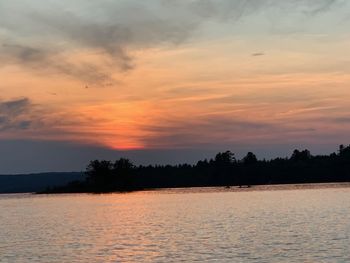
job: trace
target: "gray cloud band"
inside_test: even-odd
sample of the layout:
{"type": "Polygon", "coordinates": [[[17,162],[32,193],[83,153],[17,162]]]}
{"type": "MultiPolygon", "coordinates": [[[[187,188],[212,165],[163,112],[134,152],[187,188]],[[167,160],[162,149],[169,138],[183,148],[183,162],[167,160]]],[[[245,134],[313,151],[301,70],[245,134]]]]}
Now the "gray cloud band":
{"type": "Polygon", "coordinates": [[[177,45],[189,39],[200,25],[209,19],[217,21],[231,22],[261,11],[267,8],[277,8],[287,12],[293,11],[313,15],[325,12],[337,4],[341,4],[342,0],[295,0],[291,1],[269,0],[175,0],[153,0],[142,2],[134,0],[122,1],[87,1],[78,0],[73,2],[68,0],[43,2],[26,0],[0,0],[0,56],[3,65],[7,63],[16,63],[35,70],[45,68],[57,73],[64,74],[91,83],[111,82],[111,76],[114,71],[128,71],[134,67],[134,62],[128,50],[142,49],[162,45],[177,45]],[[102,68],[92,63],[84,63],[74,64],[61,57],[57,58],[57,54],[82,48],[94,50],[108,57],[112,64],[102,68]]]}
{"type": "Polygon", "coordinates": [[[32,107],[31,102],[26,98],[19,99],[7,101],[0,101],[0,131],[16,129],[14,130],[21,130],[29,128],[32,122],[30,114],[32,107]]]}

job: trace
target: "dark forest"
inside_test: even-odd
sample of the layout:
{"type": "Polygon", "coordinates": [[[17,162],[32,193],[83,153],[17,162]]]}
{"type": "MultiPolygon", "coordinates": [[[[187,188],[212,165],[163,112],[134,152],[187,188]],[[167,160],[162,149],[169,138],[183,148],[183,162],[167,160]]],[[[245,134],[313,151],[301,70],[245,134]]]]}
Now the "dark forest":
{"type": "Polygon", "coordinates": [[[117,192],[164,188],[195,187],[221,186],[228,187],[234,186],[243,187],[248,187],[256,185],[281,184],[319,183],[334,182],[350,182],[350,146],[340,145],[338,151],[329,155],[321,155],[313,156],[309,150],[295,150],[289,158],[277,158],[269,160],[258,160],[254,153],[248,152],[246,156],[240,160],[235,159],[235,154],[229,151],[219,153],[212,159],[199,161],[194,165],[186,164],[174,165],[161,165],[135,166],[129,159],[123,158],[115,161],[97,160],[91,161],[87,166],[83,181],[74,181],[65,186],[47,189],[44,193],[59,193],[90,192],[94,193],[111,192],[117,192]]]}

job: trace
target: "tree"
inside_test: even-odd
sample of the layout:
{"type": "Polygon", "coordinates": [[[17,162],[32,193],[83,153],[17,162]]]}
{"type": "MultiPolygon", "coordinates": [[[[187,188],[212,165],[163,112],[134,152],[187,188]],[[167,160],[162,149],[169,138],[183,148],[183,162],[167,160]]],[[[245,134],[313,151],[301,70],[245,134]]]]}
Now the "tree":
{"type": "Polygon", "coordinates": [[[120,172],[123,171],[127,171],[131,170],[135,167],[134,165],[129,159],[125,158],[120,158],[118,161],[117,159],[113,165],[113,169],[120,172]]]}
{"type": "Polygon", "coordinates": [[[235,154],[230,151],[228,151],[221,153],[221,152],[216,155],[215,158],[215,164],[219,165],[220,166],[225,166],[233,164],[236,160],[234,155],[235,154]]]}
{"type": "Polygon", "coordinates": [[[246,156],[243,159],[243,163],[246,165],[250,165],[254,164],[258,162],[258,160],[255,154],[251,152],[248,152],[246,156]]]}
{"type": "Polygon", "coordinates": [[[310,160],[312,156],[311,155],[310,151],[306,149],[302,151],[300,151],[296,149],[297,150],[294,150],[292,155],[290,159],[293,161],[305,161],[310,160]]]}
{"type": "Polygon", "coordinates": [[[127,190],[131,188],[133,185],[133,180],[132,178],[134,170],[135,170],[135,166],[129,159],[125,158],[121,158],[118,160],[116,160],[113,166],[114,179],[115,187],[123,190],[127,190]]]}
{"type": "Polygon", "coordinates": [[[103,191],[107,189],[105,188],[110,188],[113,183],[113,164],[109,161],[105,161],[93,160],[95,161],[91,161],[87,167],[86,172],[86,178],[88,183],[94,188],[98,191],[103,191]]]}
{"type": "Polygon", "coordinates": [[[340,145],[339,148],[339,156],[344,157],[350,157],[350,146],[348,146],[340,145]]]}

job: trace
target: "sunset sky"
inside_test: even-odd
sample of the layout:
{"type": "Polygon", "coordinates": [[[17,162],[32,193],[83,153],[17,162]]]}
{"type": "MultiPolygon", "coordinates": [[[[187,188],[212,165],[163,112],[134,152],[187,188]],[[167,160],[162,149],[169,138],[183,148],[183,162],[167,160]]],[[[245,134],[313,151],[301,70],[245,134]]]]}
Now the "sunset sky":
{"type": "Polygon", "coordinates": [[[124,156],[132,158],[137,164],[192,162],[199,159],[211,157],[218,151],[231,150],[239,157],[253,150],[261,159],[289,155],[294,148],[308,148],[315,154],[329,153],[336,150],[338,143],[350,144],[350,0],[149,0],[145,1],[131,0],[0,0],[0,173],[82,170],[90,159],[102,158],[115,159],[124,156]]]}

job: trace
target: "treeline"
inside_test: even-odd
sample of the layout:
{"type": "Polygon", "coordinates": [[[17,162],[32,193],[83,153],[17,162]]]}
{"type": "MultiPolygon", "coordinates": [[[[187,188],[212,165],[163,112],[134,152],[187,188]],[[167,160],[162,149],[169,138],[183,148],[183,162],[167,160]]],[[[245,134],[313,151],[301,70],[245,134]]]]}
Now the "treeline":
{"type": "Polygon", "coordinates": [[[91,161],[86,170],[84,181],[75,181],[63,187],[58,187],[49,189],[45,192],[101,192],[128,191],[157,188],[195,187],[218,186],[244,186],[274,184],[322,183],[323,182],[350,182],[350,146],[346,146],[341,145],[337,153],[321,156],[312,156],[309,150],[295,150],[289,158],[278,158],[270,160],[258,160],[254,153],[250,152],[241,160],[237,160],[234,154],[230,151],[219,153],[212,159],[199,161],[194,165],[184,164],[172,166],[173,165],[162,165],[136,166],[128,159],[122,158],[114,162],[102,160],[97,160],[91,161]]]}

